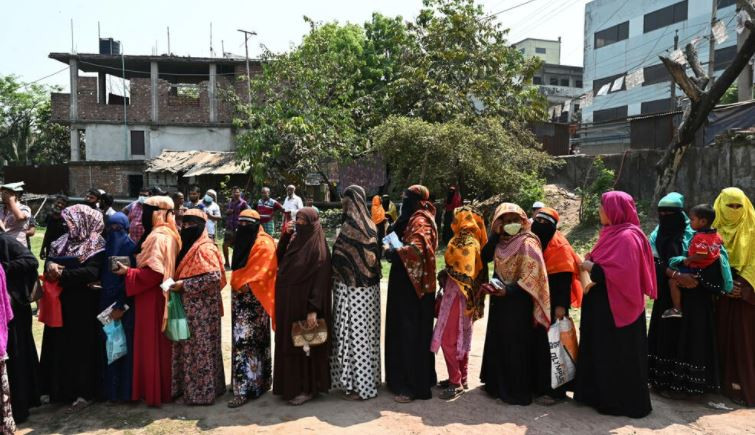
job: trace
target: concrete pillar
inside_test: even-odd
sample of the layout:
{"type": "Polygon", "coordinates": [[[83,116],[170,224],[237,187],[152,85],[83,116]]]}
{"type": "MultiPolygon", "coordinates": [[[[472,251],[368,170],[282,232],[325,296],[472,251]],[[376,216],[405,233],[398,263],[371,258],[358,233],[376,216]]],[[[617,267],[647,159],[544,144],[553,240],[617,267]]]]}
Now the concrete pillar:
{"type": "Polygon", "coordinates": [[[72,124],[70,128],[70,144],[71,150],[70,161],[80,161],[79,138],[79,132],[75,125],[72,124]]]}
{"type": "Polygon", "coordinates": [[[158,64],[155,60],[150,63],[151,94],[151,122],[155,124],[159,122],[158,95],[158,64]]]}
{"type": "MultiPolygon", "coordinates": [[[[753,79],[753,69],[752,64],[748,62],[748,63],[737,78],[738,96],[738,101],[747,101],[752,99],[753,79]]],[[[737,35],[737,49],[739,51],[746,40],[749,36],[750,32],[747,28],[742,33],[737,35]]]]}
{"type": "Polygon", "coordinates": [[[106,104],[107,93],[106,78],[106,73],[102,72],[98,72],[98,85],[97,89],[98,93],[98,104],[106,104]]]}
{"type": "Polygon", "coordinates": [[[70,83],[70,96],[69,100],[70,104],[69,109],[69,120],[73,122],[78,120],[78,60],[74,58],[69,59],[70,83]]]}
{"type": "Polygon", "coordinates": [[[209,64],[209,80],[208,89],[209,111],[209,122],[213,123],[217,121],[217,101],[215,96],[216,94],[216,64],[209,64]]]}

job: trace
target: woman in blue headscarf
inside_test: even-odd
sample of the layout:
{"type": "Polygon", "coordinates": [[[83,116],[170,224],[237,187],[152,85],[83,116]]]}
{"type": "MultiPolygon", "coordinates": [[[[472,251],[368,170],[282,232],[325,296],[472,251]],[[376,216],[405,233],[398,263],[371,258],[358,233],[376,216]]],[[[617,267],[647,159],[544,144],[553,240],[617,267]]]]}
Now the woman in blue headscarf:
{"type": "MultiPolygon", "coordinates": [[[[103,396],[108,401],[131,401],[132,382],[134,315],[134,306],[132,298],[128,298],[125,292],[124,277],[112,274],[109,262],[102,269],[101,281],[102,285],[100,308],[103,310],[113,305],[111,317],[114,321],[120,319],[127,339],[128,354],[108,364],[106,355],[104,362],[103,396]]],[[[135,263],[133,256],[136,246],[135,242],[129,238],[129,220],[125,214],[119,212],[109,216],[105,251],[108,258],[114,256],[130,257],[132,266],[135,263]]],[[[102,338],[106,341],[106,337],[103,331],[102,338]]]]}

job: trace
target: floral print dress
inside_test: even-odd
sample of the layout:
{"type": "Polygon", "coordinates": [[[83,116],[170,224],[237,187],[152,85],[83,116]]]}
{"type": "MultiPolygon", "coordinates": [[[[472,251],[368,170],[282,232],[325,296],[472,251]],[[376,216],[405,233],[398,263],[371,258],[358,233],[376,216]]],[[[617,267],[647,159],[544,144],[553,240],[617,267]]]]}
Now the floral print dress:
{"type": "Polygon", "coordinates": [[[270,318],[260,302],[251,291],[239,292],[233,291],[232,296],[232,384],[234,396],[252,399],[257,398],[269,390],[272,384],[272,367],[270,318]]]}

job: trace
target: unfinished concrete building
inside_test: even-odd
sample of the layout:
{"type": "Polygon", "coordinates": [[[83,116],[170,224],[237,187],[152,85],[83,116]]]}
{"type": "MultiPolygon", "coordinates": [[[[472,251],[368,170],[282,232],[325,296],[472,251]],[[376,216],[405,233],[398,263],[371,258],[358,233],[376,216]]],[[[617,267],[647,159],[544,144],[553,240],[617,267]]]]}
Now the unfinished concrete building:
{"type": "MultiPolygon", "coordinates": [[[[247,85],[241,78],[246,77],[246,61],[238,58],[199,58],[162,55],[151,56],[140,55],[51,53],[48,57],[70,65],[70,93],[52,93],[52,120],[71,126],[70,194],[79,194],[94,186],[107,190],[117,196],[135,196],[146,181],[144,177],[145,161],[158,157],[164,150],[229,152],[234,150],[233,108],[227,95],[246,95],[247,85]]],[[[259,62],[251,61],[252,75],[260,69],[259,62]]]]}

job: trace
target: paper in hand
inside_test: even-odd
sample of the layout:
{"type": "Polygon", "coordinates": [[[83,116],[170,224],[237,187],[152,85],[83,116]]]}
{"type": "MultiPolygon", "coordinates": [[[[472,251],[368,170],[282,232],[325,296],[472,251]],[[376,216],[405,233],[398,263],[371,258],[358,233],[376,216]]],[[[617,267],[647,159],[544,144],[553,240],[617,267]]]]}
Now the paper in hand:
{"type": "Polygon", "coordinates": [[[391,232],[391,233],[384,237],[382,241],[384,245],[388,245],[390,248],[395,249],[401,248],[403,245],[399,238],[395,232],[391,232]]]}
{"type": "Polygon", "coordinates": [[[170,287],[176,282],[171,278],[169,278],[160,285],[161,289],[165,292],[169,291],[170,287]]]}

